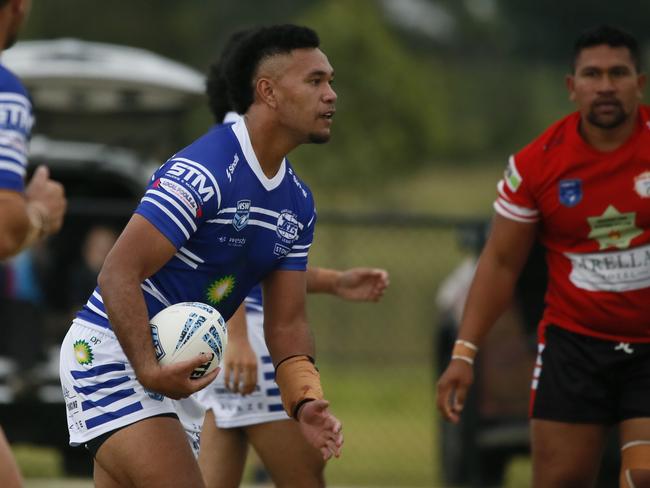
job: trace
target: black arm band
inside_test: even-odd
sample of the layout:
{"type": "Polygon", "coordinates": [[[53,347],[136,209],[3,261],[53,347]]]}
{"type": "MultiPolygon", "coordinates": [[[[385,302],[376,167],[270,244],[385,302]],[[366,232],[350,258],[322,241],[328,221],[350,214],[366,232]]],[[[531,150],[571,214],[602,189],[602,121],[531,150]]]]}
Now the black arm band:
{"type": "Polygon", "coordinates": [[[309,355],[305,354],[298,354],[294,355],[291,355],[284,358],[280,361],[278,363],[275,367],[276,372],[277,370],[282,363],[292,358],[297,357],[303,356],[307,358],[311,363],[315,365],[315,361],[313,357],[309,355]]]}

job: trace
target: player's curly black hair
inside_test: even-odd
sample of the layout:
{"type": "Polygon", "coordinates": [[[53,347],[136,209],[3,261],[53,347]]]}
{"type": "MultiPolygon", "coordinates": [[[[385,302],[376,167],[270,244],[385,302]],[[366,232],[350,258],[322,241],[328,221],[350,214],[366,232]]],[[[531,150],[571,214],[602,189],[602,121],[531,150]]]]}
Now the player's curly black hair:
{"type": "Polygon", "coordinates": [[[227,112],[232,111],[233,107],[228,90],[227,82],[224,73],[223,66],[225,57],[234,50],[237,44],[249,31],[244,30],[233,33],[228,39],[219,58],[212,63],[209,67],[206,82],[206,93],[208,100],[208,106],[217,124],[222,123],[227,112]]]}
{"type": "Polygon", "coordinates": [[[607,25],[601,25],[581,33],[574,43],[573,54],[570,67],[572,72],[575,71],[576,60],[583,49],[603,45],[607,45],[611,47],[624,47],[628,49],[632,60],[638,73],[642,69],[638,43],[636,39],[628,33],[620,29],[607,25]]]}
{"type": "Polygon", "coordinates": [[[225,79],[230,102],[232,109],[241,114],[245,113],[253,102],[254,98],[254,91],[253,80],[261,61],[271,56],[288,53],[296,49],[319,47],[320,41],[317,33],[310,28],[289,24],[257,28],[249,31],[236,42],[233,49],[224,53],[224,57],[220,68],[225,79]]]}

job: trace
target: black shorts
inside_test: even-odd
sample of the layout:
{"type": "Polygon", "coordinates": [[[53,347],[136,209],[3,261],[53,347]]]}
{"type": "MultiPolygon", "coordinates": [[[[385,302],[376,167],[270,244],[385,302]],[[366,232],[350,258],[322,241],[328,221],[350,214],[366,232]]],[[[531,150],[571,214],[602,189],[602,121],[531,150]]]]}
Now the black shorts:
{"type": "Polygon", "coordinates": [[[548,326],[545,331],[545,346],[535,368],[540,368],[534,376],[531,400],[531,418],[573,423],[615,424],[630,418],[650,417],[650,343],[622,343],[594,338],[574,333],[556,326],[548,326]]]}
{"type": "Polygon", "coordinates": [[[173,413],[163,413],[144,418],[128,425],[125,425],[100,435],[90,440],[83,445],[92,455],[95,459],[99,449],[108,438],[117,432],[138,422],[152,418],[159,417],[168,417],[178,419],[177,415],[173,413]]]}

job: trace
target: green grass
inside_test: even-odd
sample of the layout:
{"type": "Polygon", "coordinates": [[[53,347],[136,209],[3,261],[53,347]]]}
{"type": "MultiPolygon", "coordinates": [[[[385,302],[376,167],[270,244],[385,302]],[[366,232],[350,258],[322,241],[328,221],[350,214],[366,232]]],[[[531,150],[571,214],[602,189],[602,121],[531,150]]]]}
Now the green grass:
{"type": "Polygon", "coordinates": [[[437,478],[436,471],[436,451],[434,441],[434,421],[431,390],[432,378],[430,365],[394,367],[387,362],[373,366],[343,367],[330,364],[321,364],[322,375],[333,410],[344,421],[345,445],[342,457],[328,466],[327,477],[329,482],[335,485],[347,484],[361,486],[432,486],[437,478]]]}
{"type": "Polygon", "coordinates": [[[505,488],[527,488],[531,486],[531,461],[529,457],[521,456],[513,459],[507,469],[505,479],[505,488]]]}
{"type": "Polygon", "coordinates": [[[51,448],[41,447],[24,444],[17,444],[12,446],[13,453],[24,477],[29,478],[57,478],[63,476],[62,457],[58,450],[51,448]]]}

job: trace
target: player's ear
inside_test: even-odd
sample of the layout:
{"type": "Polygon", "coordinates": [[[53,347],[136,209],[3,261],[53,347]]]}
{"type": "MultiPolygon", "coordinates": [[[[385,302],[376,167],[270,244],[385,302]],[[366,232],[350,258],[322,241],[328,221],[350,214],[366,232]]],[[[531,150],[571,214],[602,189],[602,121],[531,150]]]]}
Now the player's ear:
{"type": "Polygon", "coordinates": [[[277,108],[277,99],[276,94],[274,89],[274,85],[273,81],[269,78],[263,77],[259,77],[256,82],[256,91],[257,95],[261,101],[272,108],[277,108]]]}
{"type": "Polygon", "coordinates": [[[643,97],[647,79],[646,75],[642,73],[638,75],[637,80],[637,94],[640,101],[643,97]]]}
{"type": "Polygon", "coordinates": [[[569,97],[570,101],[574,102],[575,100],[575,80],[573,75],[570,74],[565,76],[565,82],[567,89],[569,93],[569,97]]]}
{"type": "Polygon", "coordinates": [[[10,7],[15,15],[20,15],[21,17],[25,15],[29,9],[29,0],[11,0],[10,3],[11,7],[10,7]]]}

